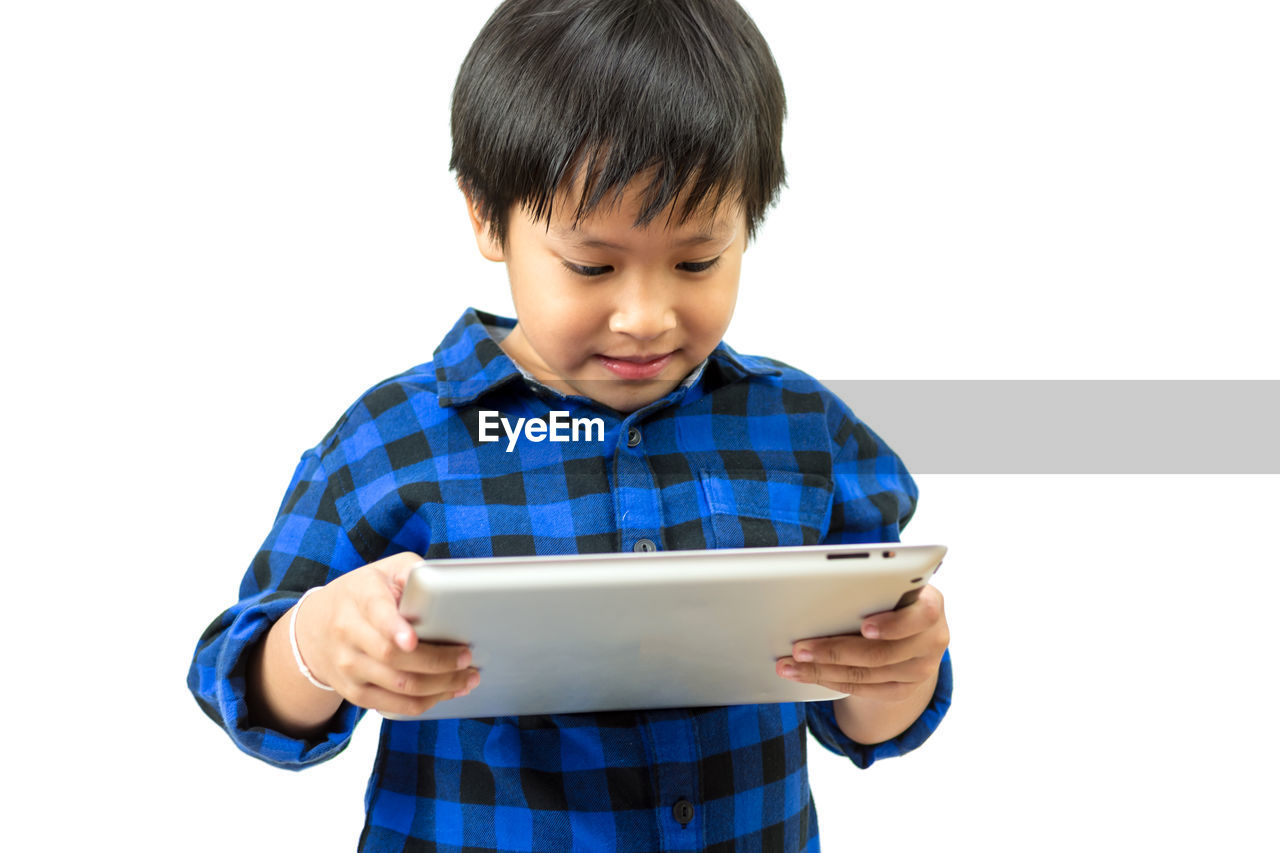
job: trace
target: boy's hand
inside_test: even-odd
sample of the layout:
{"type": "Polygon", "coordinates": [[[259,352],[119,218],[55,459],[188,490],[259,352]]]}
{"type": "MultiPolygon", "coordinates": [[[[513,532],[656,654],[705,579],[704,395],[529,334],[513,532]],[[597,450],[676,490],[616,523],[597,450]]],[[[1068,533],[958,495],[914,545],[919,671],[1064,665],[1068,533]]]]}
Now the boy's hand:
{"type": "Polygon", "coordinates": [[[370,709],[406,715],[421,714],[442,701],[466,694],[479,683],[479,671],[470,667],[471,653],[465,645],[421,644],[411,625],[398,613],[398,604],[412,566],[421,561],[421,556],[404,552],[351,571],[314,592],[297,615],[296,630],[299,649],[313,676],[353,704],[370,709]]]}
{"type": "Polygon", "coordinates": [[[949,631],[945,617],[942,594],[932,586],[925,586],[915,603],[900,610],[883,612],[866,617],[861,626],[861,634],[801,640],[793,644],[792,656],[779,659],[776,664],[777,674],[792,681],[817,684],[836,691],[875,701],[898,702],[911,698],[925,681],[930,681],[937,674],[943,654],[949,643],[949,631]]]}

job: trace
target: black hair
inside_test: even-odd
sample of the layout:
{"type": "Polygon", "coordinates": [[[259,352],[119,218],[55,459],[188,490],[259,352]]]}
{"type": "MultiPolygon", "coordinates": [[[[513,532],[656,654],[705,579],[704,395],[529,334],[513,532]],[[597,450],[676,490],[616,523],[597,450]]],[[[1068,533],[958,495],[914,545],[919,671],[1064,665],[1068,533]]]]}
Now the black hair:
{"type": "Polygon", "coordinates": [[[618,194],[636,177],[652,169],[635,226],[644,226],[682,195],[681,224],[710,198],[713,212],[727,195],[744,206],[750,240],[786,181],[781,145],[786,94],[769,46],[745,11],[733,0],[505,0],[486,22],[463,62],[453,93],[451,120],[453,146],[450,165],[486,220],[492,237],[506,245],[509,210],[518,203],[550,224],[552,199],[579,178],[583,188],[575,213],[575,226],[610,193],[618,194]]]}

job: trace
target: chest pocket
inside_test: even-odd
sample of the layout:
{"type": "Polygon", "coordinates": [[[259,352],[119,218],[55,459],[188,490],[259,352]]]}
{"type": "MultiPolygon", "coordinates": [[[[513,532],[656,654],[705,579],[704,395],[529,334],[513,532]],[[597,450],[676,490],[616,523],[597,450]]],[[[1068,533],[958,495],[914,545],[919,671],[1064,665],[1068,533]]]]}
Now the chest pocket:
{"type": "Polygon", "coordinates": [[[820,475],[787,471],[731,470],[724,471],[699,471],[699,479],[708,509],[704,524],[704,533],[711,548],[767,547],[817,544],[821,540],[831,505],[833,486],[830,480],[820,475]]]}

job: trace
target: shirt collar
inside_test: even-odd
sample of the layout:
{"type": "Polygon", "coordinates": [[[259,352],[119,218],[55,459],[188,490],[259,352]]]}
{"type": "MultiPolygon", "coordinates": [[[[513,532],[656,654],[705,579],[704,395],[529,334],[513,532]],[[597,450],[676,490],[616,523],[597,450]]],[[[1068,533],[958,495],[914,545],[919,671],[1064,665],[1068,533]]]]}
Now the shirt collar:
{"type": "MultiPolygon", "coordinates": [[[[542,387],[546,387],[518,367],[500,347],[493,330],[508,333],[517,324],[515,319],[500,316],[468,307],[435,351],[433,361],[437,383],[437,396],[441,406],[458,406],[467,404],[517,378],[522,378],[542,387]]],[[[748,375],[781,375],[768,359],[740,354],[721,341],[708,357],[685,380],[681,387],[689,387],[703,376],[709,363],[716,362],[725,384],[748,375]]]]}

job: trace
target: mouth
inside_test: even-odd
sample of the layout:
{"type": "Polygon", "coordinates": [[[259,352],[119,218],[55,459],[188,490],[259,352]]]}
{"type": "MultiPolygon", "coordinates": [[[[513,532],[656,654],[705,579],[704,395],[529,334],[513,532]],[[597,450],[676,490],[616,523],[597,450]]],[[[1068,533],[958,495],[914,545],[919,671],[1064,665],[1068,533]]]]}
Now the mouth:
{"type": "Polygon", "coordinates": [[[610,356],[602,354],[595,356],[603,366],[620,378],[627,379],[651,379],[660,374],[673,358],[675,351],[659,355],[651,354],[632,356],[610,356]]]}

